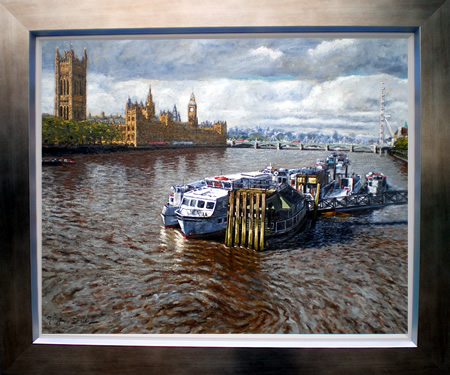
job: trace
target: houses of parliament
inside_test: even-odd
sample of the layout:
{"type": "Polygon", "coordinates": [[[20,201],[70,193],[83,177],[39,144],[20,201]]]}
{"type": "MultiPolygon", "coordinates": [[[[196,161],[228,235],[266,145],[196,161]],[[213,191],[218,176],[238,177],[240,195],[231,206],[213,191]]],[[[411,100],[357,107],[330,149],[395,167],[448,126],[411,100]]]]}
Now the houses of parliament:
{"type": "MultiPolygon", "coordinates": [[[[182,122],[180,114],[175,105],[172,111],[161,111],[157,117],[151,89],[149,88],[145,104],[136,102],[132,103],[129,98],[125,106],[125,125],[119,125],[122,135],[122,143],[133,146],[142,146],[158,144],[176,144],[213,145],[222,146],[226,145],[227,133],[227,125],[225,121],[218,121],[211,125],[202,125],[198,124],[197,105],[194,94],[192,92],[187,105],[187,122],[182,122]]],[[[87,85],[87,53],[86,48],[81,59],[77,57],[72,48],[61,55],[57,47],[55,55],[55,99],[54,116],[68,120],[80,121],[86,119],[87,85]]]]}

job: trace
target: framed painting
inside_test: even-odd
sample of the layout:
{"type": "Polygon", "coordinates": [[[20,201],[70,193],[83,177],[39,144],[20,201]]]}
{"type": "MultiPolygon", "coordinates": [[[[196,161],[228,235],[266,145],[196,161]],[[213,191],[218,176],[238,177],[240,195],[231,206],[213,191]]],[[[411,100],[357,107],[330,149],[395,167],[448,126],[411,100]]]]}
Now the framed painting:
{"type": "MultiPolygon", "coordinates": [[[[408,315],[408,336],[397,337],[389,343],[378,343],[381,334],[369,343],[357,335],[346,342],[330,343],[329,338],[312,340],[308,343],[298,343],[298,337],[280,344],[283,340],[284,335],[275,339],[276,343],[270,341],[274,337],[240,337],[236,342],[231,339],[227,342],[220,341],[217,337],[207,335],[207,339],[201,344],[195,342],[196,337],[185,335],[183,331],[161,331],[161,327],[167,327],[167,311],[151,321],[145,323],[151,333],[164,333],[160,337],[161,341],[143,345],[139,337],[134,334],[135,327],[127,326],[120,328],[126,335],[120,335],[113,340],[109,334],[114,332],[102,331],[102,327],[110,327],[116,325],[106,320],[102,322],[95,313],[95,305],[91,305],[86,310],[93,314],[76,314],[68,318],[63,318],[61,310],[57,312],[46,312],[46,318],[50,317],[44,325],[44,331],[47,329],[48,335],[42,333],[42,324],[45,320],[41,313],[40,319],[33,319],[32,316],[39,316],[39,304],[34,303],[39,300],[41,291],[35,288],[39,268],[43,265],[36,262],[39,258],[32,254],[31,261],[31,272],[22,273],[22,276],[13,276],[13,283],[7,282],[7,295],[10,301],[16,301],[15,290],[22,289],[33,294],[33,304],[29,294],[19,294],[21,301],[28,300],[23,306],[32,306],[34,310],[33,314],[26,312],[18,313],[21,305],[17,302],[9,303],[8,315],[6,319],[6,327],[13,327],[15,334],[11,333],[11,328],[5,331],[9,339],[2,360],[7,371],[26,373],[29,372],[38,373],[45,370],[48,374],[49,364],[54,374],[63,370],[67,373],[67,365],[76,373],[84,370],[89,372],[98,367],[98,362],[121,353],[127,353],[125,357],[119,356],[117,371],[128,369],[132,371],[133,366],[152,368],[157,368],[162,372],[170,373],[192,371],[190,372],[216,371],[225,373],[237,368],[240,372],[248,370],[250,365],[255,370],[253,363],[257,362],[256,368],[263,369],[270,372],[274,372],[283,369],[287,371],[298,371],[303,368],[316,368],[312,371],[323,370],[327,364],[318,364],[318,358],[325,355],[329,358],[328,365],[332,363],[339,368],[348,369],[354,366],[355,360],[359,369],[371,368],[375,365],[382,373],[396,371],[410,372],[416,369],[430,373],[443,370],[446,365],[445,333],[449,330],[443,329],[440,335],[434,334],[445,326],[445,306],[433,311],[431,306],[439,306],[439,284],[443,286],[448,275],[442,267],[444,258],[443,250],[445,242],[441,234],[437,234],[433,231],[435,237],[430,237],[431,233],[425,232],[423,218],[431,208],[434,201],[430,198],[423,196],[423,179],[428,175],[423,171],[424,163],[429,162],[424,146],[434,136],[432,131],[435,122],[429,120],[432,116],[429,111],[429,98],[425,98],[424,92],[431,95],[439,102],[445,100],[438,93],[432,92],[423,77],[428,74],[434,85],[438,82],[445,84],[433,76],[441,73],[443,68],[436,70],[436,61],[431,70],[431,62],[426,60],[422,62],[421,70],[417,69],[413,75],[418,85],[414,87],[412,101],[418,103],[419,91],[422,92],[422,101],[414,115],[421,116],[421,129],[415,129],[414,154],[422,178],[413,179],[410,186],[420,194],[421,199],[420,208],[415,209],[414,219],[417,226],[409,227],[410,236],[409,241],[415,242],[418,246],[414,255],[418,257],[420,248],[420,270],[417,263],[410,263],[409,268],[410,276],[408,289],[411,294],[408,315]],[[29,364],[37,357],[45,357],[49,362],[45,365],[37,363],[29,364]],[[420,314],[435,314],[432,320],[421,321],[420,314]],[[101,333],[92,341],[86,341],[86,333],[97,333],[101,333]],[[171,364],[164,363],[164,359],[175,355],[178,359],[171,364]],[[56,326],[56,332],[69,333],[69,336],[65,335],[61,336],[51,333],[56,326]],[[366,349],[331,349],[335,347],[345,347],[356,348],[362,346],[366,349]],[[440,276],[435,279],[430,271],[431,266],[440,276]],[[375,358],[369,367],[366,356],[371,356],[375,358]],[[79,331],[70,331],[74,327],[85,327],[79,331]],[[430,244],[434,244],[435,251],[430,254],[430,244]],[[419,298],[412,292],[418,286],[419,298]],[[423,261],[424,253],[427,254],[427,263],[423,261]],[[60,360],[53,359],[58,352],[60,360]],[[85,359],[80,362],[76,359],[81,356],[85,359]],[[387,349],[390,347],[401,347],[396,349],[387,349]],[[373,349],[381,346],[385,349],[373,349]],[[419,83],[423,85],[419,90],[419,83]],[[436,327],[429,327],[435,323],[436,327]],[[406,346],[413,346],[409,350],[406,346]],[[409,362],[405,368],[405,361],[409,362]],[[72,344],[67,347],[63,344],[72,344]],[[418,277],[420,273],[420,286],[418,277]],[[426,131],[428,125],[430,131],[426,131]],[[415,273],[415,279],[411,276],[415,273]],[[196,348],[191,346],[202,346],[196,348]],[[254,349],[258,347],[265,349],[254,349]],[[437,326],[442,323],[442,327],[437,326]],[[427,283],[423,284],[424,279],[427,283]]],[[[7,262],[1,262],[16,270],[20,270],[24,261],[30,266],[25,249],[29,250],[29,246],[25,244],[27,238],[31,238],[31,244],[40,240],[38,231],[33,231],[33,215],[31,221],[31,226],[25,227],[25,234],[18,237],[17,218],[22,217],[21,212],[28,212],[30,202],[31,207],[37,204],[35,200],[39,191],[39,186],[31,183],[31,190],[30,199],[24,199],[24,193],[20,195],[20,203],[17,203],[17,187],[34,179],[40,173],[39,169],[30,168],[30,176],[13,172],[22,165],[28,158],[13,152],[14,157],[6,164],[7,170],[13,173],[6,186],[16,186],[15,192],[5,204],[5,212],[11,212],[11,220],[7,220],[9,231],[4,234],[8,244],[7,262]]],[[[15,47],[22,40],[21,48],[15,49],[17,55],[34,56],[36,45],[35,40],[41,36],[61,36],[67,33],[72,36],[92,33],[92,31],[60,31],[56,28],[52,31],[41,31],[34,30],[31,34],[29,55],[26,47],[28,43],[28,34],[24,32],[22,25],[18,25],[6,6],[4,16],[5,24],[10,25],[8,30],[12,33],[15,47]]],[[[159,29],[157,33],[168,34],[178,31],[185,34],[225,33],[231,31],[232,33],[241,32],[247,33],[254,32],[260,33],[270,31],[282,32],[321,31],[318,29],[280,28],[227,28],[223,27],[202,30],[194,27],[189,29],[159,29]]],[[[415,51],[423,57],[425,45],[421,42],[419,50],[419,33],[422,38],[440,38],[430,31],[434,30],[430,25],[427,33],[427,27],[420,28],[396,29],[414,33],[410,45],[415,51]]],[[[35,69],[30,68],[30,118],[41,115],[34,104],[40,100],[39,96],[34,96],[37,77],[34,75],[35,69]]],[[[27,132],[29,127],[23,124],[20,132],[13,132],[4,149],[8,150],[11,145],[17,145],[28,139],[27,132]]],[[[69,292],[63,288],[60,292],[55,291],[58,287],[58,283],[65,283],[58,276],[45,286],[53,293],[50,298],[53,302],[63,294],[69,292]]],[[[179,316],[187,316],[193,321],[199,315],[192,315],[177,303],[176,298],[171,305],[172,311],[180,311],[179,316]]],[[[19,77],[23,76],[24,65],[12,65],[6,60],[12,76],[19,77]]],[[[97,285],[92,285],[99,301],[108,297],[108,292],[97,285]]],[[[74,265],[84,261],[87,269],[92,265],[92,259],[76,259],[78,254],[73,254],[69,257],[74,265]]],[[[112,295],[122,302],[128,300],[133,301],[136,296],[132,293],[136,286],[130,286],[130,292],[128,296],[112,295]]],[[[19,85],[11,86],[12,98],[27,89],[27,85],[19,85]]],[[[112,264],[123,262],[125,259],[115,258],[115,254],[103,254],[102,257],[112,264]]],[[[136,30],[127,29],[110,31],[106,30],[95,34],[111,34],[132,33],[136,30]]],[[[21,123],[27,116],[28,111],[18,113],[17,117],[9,117],[11,121],[21,123]]],[[[433,17],[443,17],[448,10],[447,3],[433,17]]],[[[93,273],[91,279],[78,279],[79,284],[96,283],[93,273]]],[[[82,291],[82,287],[74,282],[71,286],[74,295],[82,291]]],[[[31,161],[35,160],[32,154],[38,152],[33,143],[33,135],[30,139],[31,151],[31,161]]],[[[196,332],[192,327],[198,327],[197,322],[192,321],[188,332],[201,333],[201,329],[196,332]]],[[[212,263],[211,259],[203,259],[203,264],[196,264],[195,269],[212,263]]],[[[144,264],[150,265],[155,262],[146,253],[142,258],[148,259],[144,264]]],[[[177,248],[179,239],[173,238],[169,240],[173,247],[177,248]]],[[[126,304],[121,307],[121,314],[126,315],[128,310],[126,304]]],[[[279,326],[279,333],[286,333],[286,324],[279,326]]],[[[442,225],[438,218],[431,218],[438,228],[442,225]]],[[[184,253],[184,256],[189,255],[190,259],[195,259],[195,254],[202,254],[194,251],[191,255],[184,253]]],[[[230,276],[221,275],[220,279],[225,283],[230,276]]],[[[216,307],[220,305],[217,300],[215,306],[211,299],[206,302],[216,307]]],[[[111,372],[111,366],[105,365],[103,371],[111,372]]],[[[46,277],[57,270],[48,268],[46,277]]],[[[65,311],[71,310],[68,303],[64,301],[65,311]]],[[[243,259],[234,259],[237,264],[242,265],[243,259]]],[[[346,30],[361,32],[360,27],[346,30]]],[[[246,261],[253,264],[250,256],[246,256],[246,261]]],[[[213,259],[214,264],[222,264],[220,260],[213,259]]],[[[427,170],[435,176],[435,168],[427,170]]],[[[344,31],[342,28],[337,30],[333,28],[326,31],[344,31]]],[[[20,101],[14,101],[13,107],[16,108],[20,101]]],[[[94,176],[102,172],[98,170],[92,172],[94,176]]],[[[60,255],[65,250],[58,245],[60,255]]],[[[174,323],[172,327],[183,327],[178,323],[174,323]]],[[[362,330],[354,333],[374,333],[362,330]]],[[[67,238],[73,238],[73,234],[67,233],[67,238]]],[[[54,239],[48,238],[46,243],[51,243],[54,239]]],[[[78,221],[83,224],[84,218],[80,217],[78,221]]],[[[164,252],[162,248],[158,248],[160,255],[164,252]]],[[[54,255],[47,254],[47,261],[54,255]]],[[[263,320],[270,320],[270,313],[263,320]]],[[[441,185],[430,189],[442,189],[441,185]]],[[[95,198],[92,204],[100,204],[95,198]]],[[[157,298],[165,298],[162,292],[157,298]]],[[[13,5],[11,9],[12,14],[16,11],[13,5]]],[[[80,271],[75,268],[71,272],[76,273],[80,271]]],[[[138,248],[131,249],[138,252],[142,250],[138,248]]],[[[124,286],[119,283],[114,288],[124,286]]],[[[35,125],[31,124],[32,134],[35,125]]],[[[8,106],[7,113],[12,113],[8,106]]],[[[122,173],[118,171],[117,179],[122,173]]],[[[125,317],[124,322],[131,321],[125,317]]],[[[330,331],[334,333],[343,333],[338,331],[330,331]]],[[[287,329],[287,332],[298,332],[287,329]]],[[[155,299],[154,306],[159,303],[155,299]]],[[[231,332],[228,329],[227,333],[234,333],[238,331],[231,332]]],[[[198,274],[195,280],[200,280],[198,274]]],[[[352,306],[358,309],[362,306],[352,306]]],[[[116,241],[111,237],[109,241],[116,241]]],[[[152,297],[156,294],[152,290],[152,297]]],[[[80,29],[89,29],[84,26],[80,29]]],[[[205,295],[207,299],[212,296],[205,295]]],[[[60,259],[55,259],[58,264],[60,259]]],[[[203,247],[206,245],[196,244],[203,247]]],[[[139,278],[143,276],[136,274],[139,278]]],[[[380,331],[376,333],[386,333],[380,331]]],[[[108,277],[113,278],[112,274],[108,277]]],[[[62,228],[57,231],[61,232],[62,228]]]]}
{"type": "Polygon", "coordinates": [[[177,29],[158,34],[99,37],[37,37],[36,42],[36,99],[36,139],[35,188],[41,198],[32,214],[36,222],[37,299],[37,322],[40,327],[35,343],[69,342],[77,334],[75,343],[140,342],[144,345],[178,345],[200,346],[214,342],[216,346],[415,346],[417,284],[413,277],[418,251],[414,219],[414,207],[419,204],[413,182],[419,178],[414,144],[417,120],[414,116],[415,69],[419,67],[413,48],[418,43],[413,33],[309,34],[305,37],[293,28],[291,33],[244,32],[234,29],[216,35],[206,28],[201,34],[177,34],[177,29]],[[384,155],[410,133],[409,161],[384,155]],[[315,196],[320,219],[313,219],[315,196]],[[260,209],[257,200],[271,200],[260,209]],[[264,226],[251,225],[259,217],[264,226]],[[235,193],[242,196],[228,202],[235,193]],[[308,175],[306,184],[299,182],[308,175]]]}

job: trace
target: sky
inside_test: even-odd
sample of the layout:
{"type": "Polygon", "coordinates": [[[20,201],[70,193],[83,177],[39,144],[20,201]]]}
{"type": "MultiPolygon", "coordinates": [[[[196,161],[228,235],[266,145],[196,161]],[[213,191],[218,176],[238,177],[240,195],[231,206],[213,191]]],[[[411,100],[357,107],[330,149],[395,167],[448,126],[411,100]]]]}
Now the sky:
{"type": "Polygon", "coordinates": [[[251,128],[261,126],[296,132],[320,131],[325,134],[338,133],[377,137],[379,132],[381,83],[386,87],[386,113],[390,115],[389,122],[395,130],[407,120],[408,86],[408,57],[407,38],[342,39],[304,38],[291,37],[287,38],[209,39],[160,39],[82,40],[56,39],[42,40],[42,113],[54,113],[54,59],[56,48],[62,53],[72,47],[80,59],[86,47],[88,59],[87,88],[87,114],[97,115],[101,113],[123,115],[128,97],[134,102],[145,102],[150,86],[157,111],[171,110],[175,104],[183,121],[187,121],[187,107],[192,91],[196,98],[199,122],[227,121],[228,127],[251,128]]]}

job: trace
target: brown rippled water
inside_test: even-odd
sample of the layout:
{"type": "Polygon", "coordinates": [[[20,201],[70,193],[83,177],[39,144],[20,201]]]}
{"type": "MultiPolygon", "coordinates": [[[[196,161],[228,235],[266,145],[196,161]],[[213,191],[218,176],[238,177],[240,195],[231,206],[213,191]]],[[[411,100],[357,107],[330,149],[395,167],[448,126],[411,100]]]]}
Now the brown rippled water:
{"type": "MultiPolygon", "coordinates": [[[[146,151],[77,156],[75,165],[42,168],[42,191],[42,327],[43,333],[344,333],[407,333],[407,206],[393,206],[352,216],[320,217],[314,226],[309,221],[304,230],[290,241],[276,248],[261,252],[240,248],[228,248],[219,242],[185,239],[178,230],[164,229],[159,216],[172,184],[192,181],[207,176],[265,168],[270,161],[274,167],[295,167],[312,166],[317,158],[326,158],[327,152],[241,149],[187,149],[177,150],[146,151]]],[[[391,184],[401,189],[407,188],[407,170],[404,164],[387,156],[351,153],[351,170],[363,175],[370,170],[380,171],[387,175],[391,184]]]]}

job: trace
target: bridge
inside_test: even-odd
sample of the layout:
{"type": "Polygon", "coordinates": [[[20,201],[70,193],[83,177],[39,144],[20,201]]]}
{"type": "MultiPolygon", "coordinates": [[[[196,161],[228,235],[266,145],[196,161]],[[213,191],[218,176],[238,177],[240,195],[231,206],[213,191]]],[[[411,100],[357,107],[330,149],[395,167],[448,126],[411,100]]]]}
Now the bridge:
{"type": "MultiPolygon", "coordinates": [[[[400,190],[398,191],[388,191],[376,194],[358,194],[341,197],[327,198],[320,198],[317,204],[317,212],[341,212],[361,210],[367,210],[381,208],[390,205],[408,204],[408,192],[405,190],[400,190]]],[[[308,201],[308,211],[314,211],[316,207],[314,201],[308,201]]]]}
{"type": "Polygon", "coordinates": [[[319,151],[329,151],[336,152],[340,151],[351,152],[355,152],[376,153],[389,150],[393,147],[387,144],[379,145],[355,144],[320,143],[302,143],[298,141],[254,141],[254,142],[242,140],[231,140],[227,142],[230,147],[243,148],[268,149],[287,150],[296,150],[319,151]]]}

